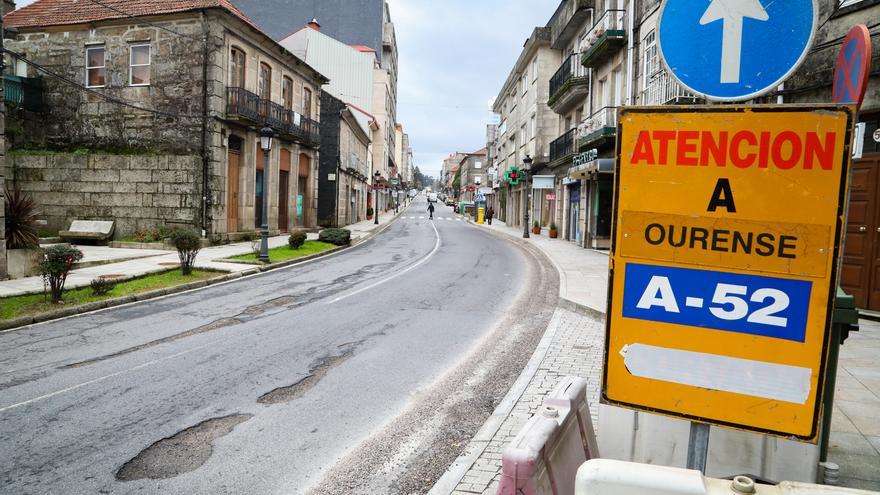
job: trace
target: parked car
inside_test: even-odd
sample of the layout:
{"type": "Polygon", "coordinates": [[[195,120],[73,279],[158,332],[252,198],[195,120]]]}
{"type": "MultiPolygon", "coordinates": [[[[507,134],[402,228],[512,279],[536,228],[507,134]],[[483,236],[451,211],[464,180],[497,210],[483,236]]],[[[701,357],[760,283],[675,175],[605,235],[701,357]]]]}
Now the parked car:
{"type": "Polygon", "coordinates": [[[446,202],[446,206],[455,206],[455,201],[451,198],[447,198],[445,204],[446,202]]]}
{"type": "Polygon", "coordinates": [[[429,202],[433,203],[438,201],[438,198],[436,193],[428,193],[428,197],[427,198],[429,202]]]}

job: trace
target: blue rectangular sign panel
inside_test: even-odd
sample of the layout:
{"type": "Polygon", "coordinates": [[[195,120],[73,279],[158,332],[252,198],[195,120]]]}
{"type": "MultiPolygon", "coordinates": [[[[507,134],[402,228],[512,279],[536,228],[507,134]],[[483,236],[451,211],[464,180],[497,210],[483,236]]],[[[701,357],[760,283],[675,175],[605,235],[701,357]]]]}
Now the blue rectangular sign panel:
{"type": "Polygon", "coordinates": [[[724,272],[627,263],[625,269],[623,317],[700,327],[753,335],[804,342],[812,282],[724,272]]]}

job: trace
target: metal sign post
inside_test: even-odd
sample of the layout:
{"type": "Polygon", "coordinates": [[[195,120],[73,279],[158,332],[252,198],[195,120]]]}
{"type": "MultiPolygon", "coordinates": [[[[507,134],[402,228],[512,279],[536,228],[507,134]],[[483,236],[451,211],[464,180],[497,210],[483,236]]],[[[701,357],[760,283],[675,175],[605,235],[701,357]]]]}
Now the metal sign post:
{"type": "Polygon", "coordinates": [[[687,461],[686,468],[691,469],[698,470],[704,474],[706,473],[706,466],[710,429],[710,425],[696,422],[691,422],[687,455],[687,461]]]}

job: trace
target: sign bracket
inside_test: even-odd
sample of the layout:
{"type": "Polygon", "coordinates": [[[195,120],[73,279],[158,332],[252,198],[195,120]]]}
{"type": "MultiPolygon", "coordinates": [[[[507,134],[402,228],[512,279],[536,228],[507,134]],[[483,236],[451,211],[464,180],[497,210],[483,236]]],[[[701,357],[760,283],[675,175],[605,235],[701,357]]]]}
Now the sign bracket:
{"type": "Polygon", "coordinates": [[[687,469],[698,470],[705,475],[710,431],[710,425],[696,422],[691,422],[690,427],[688,448],[687,455],[687,469]]]}

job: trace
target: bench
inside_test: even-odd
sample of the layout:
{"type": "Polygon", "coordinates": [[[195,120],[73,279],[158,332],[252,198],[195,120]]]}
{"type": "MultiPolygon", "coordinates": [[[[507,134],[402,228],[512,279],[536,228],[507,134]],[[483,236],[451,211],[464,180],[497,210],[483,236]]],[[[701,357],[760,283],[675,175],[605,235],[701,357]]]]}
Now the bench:
{"type": "Polygon", "coordinates": [[[68,230],[59,232],[59,237],[66,241],[75,241],[80,240],[104,242],[110,241],[113,236],[115,225],[114,221],[76,220],[71,223],[68,230]]]}

